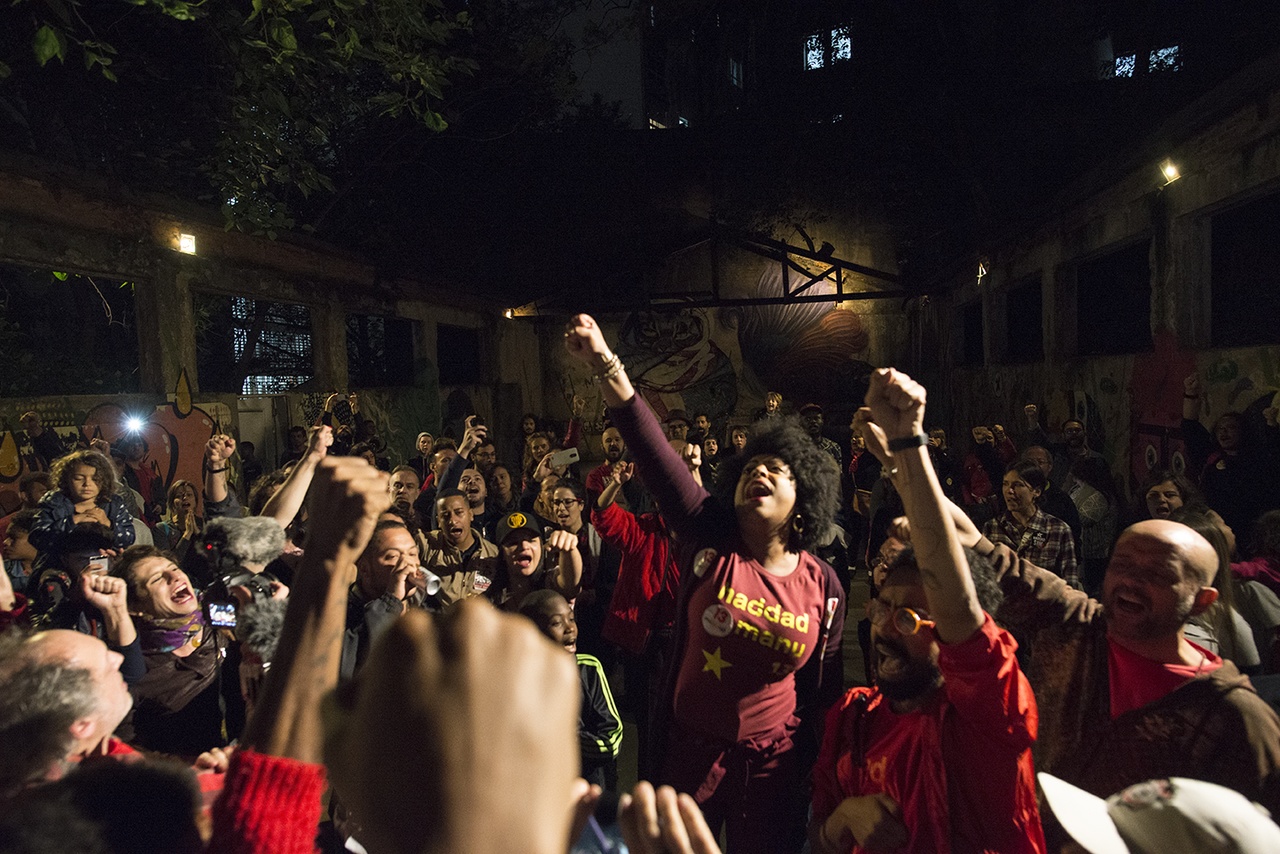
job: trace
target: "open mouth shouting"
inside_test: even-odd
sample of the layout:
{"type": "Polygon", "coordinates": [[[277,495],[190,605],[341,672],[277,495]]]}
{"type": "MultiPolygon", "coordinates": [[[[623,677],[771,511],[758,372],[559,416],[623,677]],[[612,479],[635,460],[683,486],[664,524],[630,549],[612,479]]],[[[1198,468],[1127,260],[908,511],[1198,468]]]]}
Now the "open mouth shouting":
{"type": "Polygon", "coordinates": [[[530,548],[523,548],[511,555],[511,562],[514,568],[523,575],[529,575],[536,567],[536,555],[534,550],[530,548]]]}
{"type": "Polygon", "coordinates": [[[170,597],[174,605],[180,606],[184,605],[194,600],[194,594],[189,585],[184,582],[178,582],[173,588],[170,597]]]}
{"type": "Polygon", "coordinates": [[[757,477],[748,484],[744,493],[745,497],[749,500],[760,499],[770,496],[773,492],[772,486],[766,478],[761,477],[757,477]]]}

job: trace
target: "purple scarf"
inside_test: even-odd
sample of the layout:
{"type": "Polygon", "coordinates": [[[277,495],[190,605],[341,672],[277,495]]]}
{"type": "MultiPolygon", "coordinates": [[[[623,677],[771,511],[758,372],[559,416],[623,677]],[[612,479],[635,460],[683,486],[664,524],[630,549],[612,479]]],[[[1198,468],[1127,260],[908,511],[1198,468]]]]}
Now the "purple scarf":
{"type": "Polygon", "coordinates": [[[181,647],[202,633],[204,626],[203,609],[198,609],[189,615],[164,618],[153,617],[149,615],[138,613],[132,614],[139,636],[141,647],[144,653],[169,652],[181,647]]]}

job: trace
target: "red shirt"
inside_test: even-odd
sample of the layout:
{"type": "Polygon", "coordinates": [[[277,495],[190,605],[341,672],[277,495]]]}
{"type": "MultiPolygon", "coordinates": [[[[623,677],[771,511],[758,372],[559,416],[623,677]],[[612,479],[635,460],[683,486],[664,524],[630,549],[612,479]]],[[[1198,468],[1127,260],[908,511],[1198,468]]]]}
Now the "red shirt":
{"type": "Polygon", "coordinates": [[[875,688],[854,688],[828,713],[822,748],[813,772],[813,819],[824,822],[846,797],[886,793],[900,805],[909,840],[903,852],[1044,852],[1046,848],[1037,810],[1035,780],[1030,748],[1035,739],[1038,719],[1034,696],[1015,659],[1016,642],[988,616],[982,628],[960,644],[941,645],[939,664],[946,682],[925,708],[900,715],[893,712],[887,699],[875,688]]]}
{"type": "Polygon", "coordinates": [[[674,709],[676,721],[690,730],[730,743],[755,739],[770,740],[781,733],[797,707],[794,674],[814,652],[825,616],[823,569],[811,555],[802,552],[796,569],[784,578],[767,574],[755,560],[734,551],[721,556],[708,547],[694,557],[695,574],[699,564],[714,563],[692,593],[686,614],[688,635],[676,686],[674,709]]]}
{"type": "Polygon", "coordinates": [[[1219,656],[1189,641],[1192,647],[1201,654],[1202,660],[1196,665],[1167,664],[1150,660],[1109,639],[1108,661],[1111,714],[1112,719],[1158,700],[1192,679],[1220,668],[1224,662],[1219,656]]]}

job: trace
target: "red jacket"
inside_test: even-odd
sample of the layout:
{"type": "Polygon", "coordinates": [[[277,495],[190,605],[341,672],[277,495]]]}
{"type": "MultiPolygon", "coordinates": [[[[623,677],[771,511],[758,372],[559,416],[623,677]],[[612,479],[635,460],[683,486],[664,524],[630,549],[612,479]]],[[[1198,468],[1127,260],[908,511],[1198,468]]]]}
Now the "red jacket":
{"type": "Polygon", "coordinates": [[[918,711],[895,715],[877,688],[853,688],[828,713],[821,752],[813,770],[813,819],[824,822],[845,798],[884,792],[898,802],[910,840],[902,852],[1040,854],[1047,849],[1038,813],[1031,747],[1037,735],[1038,717],[1035,697],[1015,658],[1016,642],[988,616],[982,628],[964,642],[941,646],[938,665],[946,680],[931,702],[918,711]]]}
{"type": "Polygon", "coordinates": [[[644,653],[652,632],[669,628],[674,620],[680,573],[673,559],[665,525],[658,513],[647,513],[637,517],[614,503],[605,508],[593,507],[591,520],[602,540],[622,553],[617,580],[602,631],[605,639],[636,655],[644,653]]]}

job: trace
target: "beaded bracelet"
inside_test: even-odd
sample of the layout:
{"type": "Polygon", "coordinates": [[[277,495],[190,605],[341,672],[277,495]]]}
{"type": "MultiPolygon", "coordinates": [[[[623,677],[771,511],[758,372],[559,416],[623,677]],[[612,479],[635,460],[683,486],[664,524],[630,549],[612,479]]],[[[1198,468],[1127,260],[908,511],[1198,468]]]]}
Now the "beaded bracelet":
{"type": "Polygon", "coordinates": [[[595,382],[605,382],[614,379],[624,370],[624,366],[620,358],[615,354],[611,354],[610,358],[606,361],[605,368],[601,373],[594,375],[595,382]]]}

